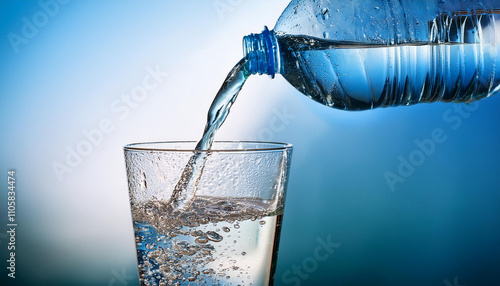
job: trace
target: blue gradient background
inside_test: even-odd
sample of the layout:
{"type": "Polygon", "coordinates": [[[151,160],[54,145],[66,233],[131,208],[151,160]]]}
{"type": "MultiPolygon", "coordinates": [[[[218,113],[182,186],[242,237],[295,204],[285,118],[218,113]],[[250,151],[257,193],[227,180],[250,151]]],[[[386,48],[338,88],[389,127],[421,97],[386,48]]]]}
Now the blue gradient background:
{"type": "MultiPolygon", "coordinates": [[[[225,1],[74,1],[57,5],[58,9],[16,52],[8,37],[9,33],[22,35],[23,17],[32,22],[44,10],[37,1],[0,0],[0,168],[4,184],[0,198],[0,266],[0,285],[136,285],[135,257],[122,146],[130,142],[168,140],[197,140],[201,136],[208,106],[227,73],[242,56],[241,36],[261,31],[264,25],[272,27],[288,1],[225,1]],[[6,279],[7,239],[5,235],[7,219],[7,169],[17,169],[17,279],[6,279]],[[84,133],[97,128],[103,119],[114,126],[60,181],[53,169],[54,162],[65,163],[69,147],[74,149],[86,139],[84,133]],[[114,110],[122,96],[141,86],[149,67],[167,74],[128,114],[114,110]]],[[[217,135],[218,140],[269,140],[289,142],[295,145],[275,285],[297,285],[289,280],[296,276],[301,285],[500,285],[500,96],[482,100],[474,111],[462,117],[452,109],[457,105],[440,103],[362,112],[343,112],[322,106],[304,97],[279,76],[273,80],[266,76],[256,76],[248,80],[226,123],[217,135]],[[403,183],[398,183],[393,193],[384,178],[385,171],[397,172],[400,155],[406,158],[417,148],[414,141],[429,138],[435,128],[441,128],[447,137],[403,183]],[[325,261],[311,262],[319,238],[341,244],[325,261]],[[462,120],[456,129],[442,117],[450,113],[462,120]],[[293,273],[294,265],[302,267],[304,262],[307,269],[301,277],[293,273]],[[286,121],[276,114],[291,114],[286,121]]]]}

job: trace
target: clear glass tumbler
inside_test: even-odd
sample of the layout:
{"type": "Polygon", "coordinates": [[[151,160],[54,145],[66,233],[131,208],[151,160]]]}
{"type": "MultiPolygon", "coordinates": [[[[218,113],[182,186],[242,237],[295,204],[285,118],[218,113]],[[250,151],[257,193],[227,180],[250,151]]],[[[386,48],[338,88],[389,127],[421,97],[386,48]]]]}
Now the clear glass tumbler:
{"type": "Polygon", "coordinates": [[[140,285],[272,285],[274,276],[287,181],[291,162],[292,146],[288,144],[259,142],[215,142],[211,150],[205,151],[193,150],[197,142],[133,143],[124,147],[132,217],[134,226],[140,285]],[[187,178],[195,183],[193,190],[188,192],[182,208],[175,207],[173,196],[174,190],[179,188],[181,178],[185,181],[186,169],[199,169],[187,173],[197,177],[187,178]],[[193,158],[199,163],[192,166],[193,158]]]}

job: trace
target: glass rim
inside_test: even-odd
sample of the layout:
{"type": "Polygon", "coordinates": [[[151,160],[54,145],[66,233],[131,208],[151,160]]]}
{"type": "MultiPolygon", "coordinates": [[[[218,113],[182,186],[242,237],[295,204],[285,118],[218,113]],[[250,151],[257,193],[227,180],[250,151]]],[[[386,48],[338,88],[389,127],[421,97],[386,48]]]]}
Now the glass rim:
{"type": "Polygon", "coordinates": [[[124,151],[145,151],[168,152],[186,152],[213,153],[217,153],[221,152],[226,153],[232,152],[236,153],[241,152],[267,152],[274,151],[291,150],[293,147],[293,145],[289,143],[276,142],[258,141],[214,141],[214,144],[220,143],[233,144],[239,144],[243,143],[250,144],[267,144],[271,146],[265,147],[255,147],[236,149],[226,149],[228,148],[220,149],[199,150],[193,149],[183,148],[171,148],[167,147],[163,148],[157,145],[178,144],[196,144],[198,141],[159,141],[157,142],[148,142],[132,143],[128,144],[123,147],[124,151]]]}

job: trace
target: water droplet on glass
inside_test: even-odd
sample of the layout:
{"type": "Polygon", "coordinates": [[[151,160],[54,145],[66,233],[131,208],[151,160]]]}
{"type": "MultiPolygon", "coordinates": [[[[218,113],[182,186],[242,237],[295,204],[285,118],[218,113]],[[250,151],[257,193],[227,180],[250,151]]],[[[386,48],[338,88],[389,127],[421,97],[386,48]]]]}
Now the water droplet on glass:
{"type": "Polygon", "coordinates": [[[322,16],[323,20],[328,20],[329,17],[328,10],[329,12],[328,8],[323,8],[321,12],[322,12],[322,16]]]}
{"type": "Polygon", "coordinates": [[[329,33],[325,31],[323,34],[323,38],[328,39],[329,37],[329,33]]]}
{"type": "Polygon", "coordinates": [[[262,220],[258,223],[260,223],[260,225],[265,225],[266,223],[266,221],[262,220]]]}
{"type": "Polygon", "coordinates": [[[241,255],[244,256],[248,253],[245,252],[242,252],[241,255]]]}
{"type": "Polygon", "coordinates": [[[148,190],[147,189],[146,175],[143,171],[141,179],[142,186],[144,190],[148,190]]]}
{"type": "Polygon", "coordinates": [[[237,223],[235,223],[234,226],[235,229],[239,229],[240,227],[241,226],[237,223]]]}
{"type": "Polygon", "coordinates": [[[224,227],[221,229],[225,232],[230,232],[230,228],[228,227],[224,227]]]}

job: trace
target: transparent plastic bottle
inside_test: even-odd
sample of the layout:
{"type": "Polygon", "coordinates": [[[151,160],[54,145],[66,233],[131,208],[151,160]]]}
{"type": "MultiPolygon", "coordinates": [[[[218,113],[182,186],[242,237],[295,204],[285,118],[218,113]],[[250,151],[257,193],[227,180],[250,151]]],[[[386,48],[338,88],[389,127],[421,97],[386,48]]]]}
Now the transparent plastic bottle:
{"type": "Polygon", "coordinates": [[[284,11],[273,30],[269,31],[266,26],[262,33],[244,37],[243,44],[250,74],[267,74],[273,76],[278,73],[303,94],[327,106],[347,110],[363,110],[390,106],[409,105],[424,102],[469,102],[493,95],[500,90],[500,1],[450,0],[293,0],[284,11]]]}

